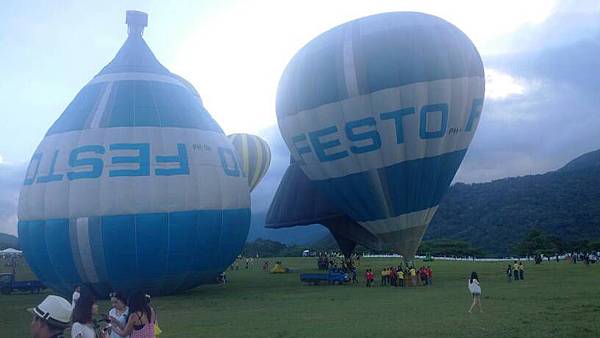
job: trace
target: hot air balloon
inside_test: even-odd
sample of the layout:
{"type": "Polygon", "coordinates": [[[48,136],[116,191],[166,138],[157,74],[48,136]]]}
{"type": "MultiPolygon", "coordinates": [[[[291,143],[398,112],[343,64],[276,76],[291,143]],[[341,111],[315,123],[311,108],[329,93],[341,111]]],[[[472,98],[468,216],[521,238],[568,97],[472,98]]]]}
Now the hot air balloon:
{"type": "Polygon", "coordinates": [[[114,59],[83,88],[49,130],[35,152],[29,165],[19,201],[19,238],[26,258],[34,273],[57,293],[69,294],[75,285],[87,285],[98,295],[106,297],[111,289],[124,292],[143,291],[158,295],[172,293],[191,288],[205,282],[212,282],[236,258],[245,242],[250,224],[250,198],[247,179],[242,170],[236,151],[219,126],[205,109],[193,87],[159,63],[141,36],[148,20],[146,13],[127,11],[128,37],[114,59]]]}
{"type": "Polygon", "coordinates": [[[259,136],[248,134],[239,134],[232,134],[227,136],[234,146],[239,156],[242,168],[248,179],[248,183],[251,191],[253,190],[265,175],[269,167],[271,159],[271,154],[269,146],[267,142],[259,136]]]}
{"type": "MultiPolygon", "coordinates": [[[[299,51],[288,64],[279,83],[276,106],[279,128],[295,162],[315,187],[314,192],[327,198],[339,212],[353,222],[336,222],[336,233],[353,232],[354,242],[361,242],[353,229],[357,223],[377,241],[363,240],[369,247],[394,249],[408,259],[414,256],[422,237],[442,198],[448,189],[473,137],[481,113],[484,95],[484,72],[481,59],[473,43],[456,27],[440,18],[421,13],[393,12],[364,17],[338,26],[318,36],[299,51]]],[[[269,212],[272,216],[280,214],[276,209],[298,207],[280,202],[277,195],[269,212]]],[[[280,227],[286,223],[274,216],[267,220],[269,227],[280,227]]],[[[327,223],[318,212],[311,222],[327,223]]],[[[308,224],[297,218],[295,224],[308,224]]],[[[284,180],[281,185],[294,186],[284,180]]]]}
{"type": "Polygon", "coordinates": [[[316,183],[308,179],[299,166],[292,158],[291,163],[286,171],[278,188],[266,216],[265,227],[270,228],[282,228],[315,224],[320,224],[327,227],[338,244],[342,252],[346,257],[350,257],[357,243],[369,247],[375,248],[380,247],[380,242],[376,237],[346,215],[334,205],[328,197],[320,193],[316,183]]]}

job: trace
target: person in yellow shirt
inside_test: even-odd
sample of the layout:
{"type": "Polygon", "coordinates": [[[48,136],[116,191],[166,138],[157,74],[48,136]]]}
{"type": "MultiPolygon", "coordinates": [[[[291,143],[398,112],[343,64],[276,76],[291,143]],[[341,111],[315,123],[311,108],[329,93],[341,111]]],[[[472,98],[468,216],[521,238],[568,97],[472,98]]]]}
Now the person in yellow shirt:
{"type": "Polygon", "coordinates": [[[519,266],[517,262],[518,261],[514,261],[513,268],[514,280],[519,280],[519,275],[518,270],[519,272],[519,266]]]}
{"type": "Polygon", "coordinates": [[[416,268],[415,270],[414,266],[411,266],[410,270],[409,270],[411,278],[412,284],[412,286],[417,286],[417,277],[416,268]]]}
{"type": "Polygon", "coordinates": [[[520,280],[524,280],[524,265],[520,260],[518,268],[519,278],[520,280]]]}
{"type": "Polygon", "coordinates": [[[384,268],[381,272],[381,286],[384,286],[386,281],[386,276],[387,268],[384,268]]]}
{"type": "Polygon", "coordinates": [[[404,273],[402,269],[398,269],[398,277],[399,285],[400,287],[404,287],[404,273]]]}

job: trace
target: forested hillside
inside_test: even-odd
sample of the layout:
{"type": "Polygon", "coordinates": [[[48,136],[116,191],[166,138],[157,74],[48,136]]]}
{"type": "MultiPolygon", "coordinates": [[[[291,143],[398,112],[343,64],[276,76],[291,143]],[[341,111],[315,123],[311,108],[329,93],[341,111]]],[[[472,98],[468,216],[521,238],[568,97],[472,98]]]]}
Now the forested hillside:
{"type": "Polygon", "coordinates": [[[512,251],[516,243],[524,238],[531,229],[536,228],[551,236],[556,236],[565,242],[600,239],[600,150],[582,155],[559,170],[544,174],[502,179],[491,182],[478,184],[466,184],[458,183],[453,185],[441,204],[426,234],[424,239],[450,239],[463,240],[492,254],[507,254],[512,251]]]}

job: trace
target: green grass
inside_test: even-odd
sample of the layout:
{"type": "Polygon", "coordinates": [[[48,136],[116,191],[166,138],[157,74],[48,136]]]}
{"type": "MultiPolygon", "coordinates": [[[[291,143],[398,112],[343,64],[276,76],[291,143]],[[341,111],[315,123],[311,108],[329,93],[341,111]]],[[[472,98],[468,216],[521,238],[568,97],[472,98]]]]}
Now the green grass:
{"type": "MultiPolygon", "coordinates": [[[[422,287],[405,289],[385,287],[365,288],[361,280],[361,285],[329,286],[306,286],[300,283],[298,273],[275,275],[262,272],[258,263],[248,270],[228,271],[229,284],[225,285],[205,285],[176,296],[153,298],[164,337],[215,337],[232,336],[273,337],[402,336],[425,337],[600,337],[600,264],[591,265],[549,262],[537,266],[526,262],[525,281],[507,283],[503,273],[506,263],[434,261],[430,263],[434,272],[434,285],[430,288],[422,287]],[[474,270],[479,273],[483,291],[482,302],[484,313],[466,313],[471,300],[466,284],[466,277],[474,270]]],[[[40,302],[46,295],[20,294],[0,297],[0,338],[28,337],[31,316],[24,309],[40,302]]],[[[298,268],[304,271],[315,271],[316,258],[281,258],[285,266],[298,268]]],[[[361,260],[360,273],[367,267],[379,270],[385,266],[399,263],[397,259],[372,258],[361,260]]],[[[108,303],[102,300],[100,310],[108,311],[108,303]]],[[[23,278],[29,273],[22,267],[23,278]]],[[[271,267],[275,259],[270,259],[271,267]]]]}

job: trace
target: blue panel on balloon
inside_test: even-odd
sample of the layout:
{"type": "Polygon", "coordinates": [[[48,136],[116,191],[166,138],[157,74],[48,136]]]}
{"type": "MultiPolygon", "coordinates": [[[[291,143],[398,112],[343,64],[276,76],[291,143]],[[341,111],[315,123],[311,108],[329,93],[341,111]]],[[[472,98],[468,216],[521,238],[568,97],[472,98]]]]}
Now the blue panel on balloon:
{"type": "Polygon", "coordinates": [[[196,222],[196,232],[197,244],[195,248],[196,252],[193,259],[194,261],[194,270],[198,271],[215,269],[217,265],[221,265],[218,263],[219,255],[221,227],[223,223],[223,211],[217,210],[208,210],[206,211],[198,212],[196,222]]]}
{"type": "Polygon", "coordinates": [[[156,213],[154,214],[145,214],[137,215],[135,219],[136,236],[135,240],[137,252],[137,275],[141,278],[151,278],[162,274],[167,267],[168,233],[168,217],[167,213],[156,213]]]}
{"type": "Polygon", "coordinates": [[[168,269],[167,273],[172,274],[176,274],[186,272],[190,270],[193,263],[188,257],[195,257],[195,253],[197,242],[196,222],[197,212],[191,211],[185,212],[174,212],[169,215],[169,236],[168,269]]]}
{"type": "Polygon", "coordinates": [[[107,267],[110,280],[116,283],[127,280],[131,278],[131,274],[137,271],[137,261],[135,244],[136,238],[135,215],[127,215],[125,216],[106,216],[102,217],[102,238],[104,245],[104,254],[107,262],[110,262],[107,267]]]}
{"type": "Polygon", "coordinates": [[[51,261],[51,265],[59,278],[59,281],[63,284],[80,284],[81,280],[75,267],[71,249],[71,241],[69,237],[69,219],[52,219],[47,221],[45,225],[46,233],[47,253],[51,261]]]}

